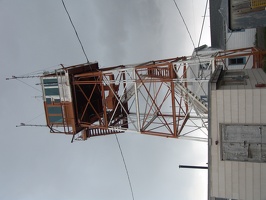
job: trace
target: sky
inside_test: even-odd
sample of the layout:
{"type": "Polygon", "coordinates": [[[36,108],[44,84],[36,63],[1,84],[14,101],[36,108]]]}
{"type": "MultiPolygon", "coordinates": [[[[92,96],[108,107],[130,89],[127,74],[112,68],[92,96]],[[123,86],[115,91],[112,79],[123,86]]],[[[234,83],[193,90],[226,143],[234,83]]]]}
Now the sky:
{"type": "MultiPolygon", "coordinates": [[[[74,199],[83,200],[128,200],[132,199],[126,173],[119,149],[114,135],[91,138],[86,141],[70,143],[71,137],[59,134],[50,134],[48,128],[30,127],[15,127],[22,122],[30,124],[45,124],[45,119],[42,100],[37,96],[41,95],[37,79],[10,80],[6,82],[6,77],[25,75],[34,72],[40,72],[63,64],[67,66],[86,62],[85,58],[66,13],[60,0],[23,0],[0,0],[0,89],[1,93],[0,100],[1,131],[0,150],[0,200],[62,200],[74,199]]],[[[98,61],[101,67],[133,63],[145,62],[150,60],[168,58],[192,54],[193,46],[182,20],[172,0],[82,0],[76,1],[64,0],[90,61],[98,61]]],[[[207,170],[199,170],[179,169],[178,165],[182,164],[195,165],[207,165],[207,143],[142,135],[129,132],[118,136],[128,169],[134,194],[135,200],[146,200],[207,199],[207,170]]],[[[206,0],[176,0],[190,31],[195,44],[198,44],[206,0]]],[[[207,16],[202,37],[201,44],[210,44],[209,18],[207,16]]]]}

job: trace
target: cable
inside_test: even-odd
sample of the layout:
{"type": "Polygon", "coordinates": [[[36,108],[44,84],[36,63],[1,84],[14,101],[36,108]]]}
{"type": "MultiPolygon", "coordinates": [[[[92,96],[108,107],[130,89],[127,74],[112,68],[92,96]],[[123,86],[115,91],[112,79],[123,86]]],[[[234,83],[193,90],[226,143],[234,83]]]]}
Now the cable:
{"type": "Polygon", "coordinates": [[[204,14],[204,16],[201,29],[200,35],[198,43],[198,47],[199,47],[202,35],[204,25],[205,21],[207,8],[208,4],[208,0],[206,2],[204,14]]]}
{"type": "Polygon", "coordinates": [[[69,13],[64,2],[64,0],[62,0],[62,3],[66,12],[71,23],[76,35],[81,47],[84,54],[88,63],[89,63],[89,61],[85,51],[82,43],[77,32],[73,22],[69,13]]]}
{"type": "Polygon", "coordinates": [[[43,115],[44,115],[44,112],[42,112],[42,113],[30,120],[26,122],[25,123],[25,124],[29,123],[43,115]]]}
{"type": "Polygon", "coordinates": [[[225,43],[225,46],[227,44],[232,35],[233,31],[232,31],[227,39],[225,43]]]}
{"type": "Polygon", "coordinates": [[[122,149],[118,138],[117,134],[115,134],[116,140],[121,154],[124,165],[126,171],[129,184],[131,191],[132,199],[134,200],[134,195],[132,186],[129,174],[126,163],[124,157],[122,149]]]}
{"type": "MultiPolygon", "coordinates": [[[[201,65],[201,61],[199,56],[198,55],[195,45],[189,30],[187,25],[179,8],[176,2],[176,0],[173,0],[178,11],[182,19],[188,33],[194,48],[196,53],[196,57],[198,60],[201,65]]],[[[196,78],[196,76],[195,74],[192,69],[191,71],[196,78]]],[[[206,14],[207,2],[206,4],[205,12],[206,14]]],[[[204,93],[205,93],[205,92],[203,89],[204,93]]],[[[203,90],[202,86],[201,87],[203,90]]]]}
{"type": "Polygon", "coordinates": [[[196,48],[193,40],[189,30],[186,23],[180,10],[175,0],[173,0],[178,11],[182,19],[187,31],[189,35],[194,48],[195,49],[196,48]]]}
{"type": "Polygon", "coordinates": [[[32,88],[37,91],[42,92],[42,91],[34,87],[19,79],[15,79],[17,80],[32,88]]]}

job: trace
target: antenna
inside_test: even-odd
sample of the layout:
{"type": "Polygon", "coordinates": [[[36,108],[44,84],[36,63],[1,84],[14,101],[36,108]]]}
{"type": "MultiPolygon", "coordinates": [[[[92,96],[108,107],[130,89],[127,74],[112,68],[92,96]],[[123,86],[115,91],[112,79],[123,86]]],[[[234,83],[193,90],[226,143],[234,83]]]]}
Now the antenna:
{"type": "Polygon", "coordinates": [[[11,77],[6,78],[6,80],[18,79],[22,79],[33,78],[40,77],[40,75],[36,75],[22,76],[14,76],[14,75],[11,77]]]}
{"type": "Polygon", "coordinates": [[[21,123],[18,125],[15,126],[18,127],[47,127],[47,125],[43,125],[33,124],[29,124],[21,123]]]}
{"type": "Polygon", "coordinates": [[[184,165],[179,165],[179,168],[183,168],[192,169],[208,169],[208,166],[198,166],[184,165]]]}

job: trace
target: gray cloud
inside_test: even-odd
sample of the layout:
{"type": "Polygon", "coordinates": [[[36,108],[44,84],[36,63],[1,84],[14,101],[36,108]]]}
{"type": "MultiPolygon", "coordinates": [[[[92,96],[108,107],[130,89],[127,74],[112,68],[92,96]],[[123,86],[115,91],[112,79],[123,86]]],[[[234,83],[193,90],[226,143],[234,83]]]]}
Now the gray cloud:
{"type": "MultiPolygon", "coordinates": [[[[50,134],[48,129],[36,128],[14,127],[21,122],[27,122],[35,124],[45,124],[44,116],[32,121],[38,115],[43,112],[42,101],[32,97],[41,93],[17,81],[5,81],[5,78],[47,68],[61,63],[68,64],[77,64],[85,61],[76,37],[60,1],[49,0],[43,1],[28,0],[24,1],[7,1],[0,1],[0,65],[1,69],[0,80],[1,130],[0,153],[0,196],[0,200],[27,199],[49,199],[53,200],[64,199],[130,199],[131,195],[121,156],[114,136],[92,138],[85,142],[70,144],[71,138],[64,135],[50,134]]],[[[178,23],[178,16],[171,1],[145,0],[126,1],[122,0],[104,1],[91,1],[85,0],[75,1],[65,0],[68,8],[90,60],[98,60],[101,65],[115,65],[132,63],[187,54],[185,51],[192,51],[188,40],[184,39],[186,33],[179,30],[182,25],[178,23]]],[[[205,162],[204,154],[207,148],[200,144],[183,141],[127,133],[119,135],[134,189],[135,195],[137,200],[158,199],[196,199],[190,196],[193,184],[199,184],[195,180],[199,178],[199,173],[181,171],[177,170],[179,162],[186,164],[197,164],[194,162],[205,162]],[[203,152],[197,151],[199,147],[203,152]],[[196,146],[196,150],[191,147],[196,146]]],[[[34,86],[38,79],[23,80],[34,86]]]]}
{"type": "Polygon", "coordinates": [[[160,10],[156,4],[156,1],[127,1],[118,0],[114,1],[98,1],[95,5],[96,11],[99,15],[97,19],[99,23],[95,26],[98,34],[98,40],[105,50],[104,55],[111,59],[113,63],[129,60],[133,56],[142,56],[144,52],[147,55],[152,54],[148,50],[161,38],[161,32],[160,27],[162,22],[160,16],[160,10]]]}

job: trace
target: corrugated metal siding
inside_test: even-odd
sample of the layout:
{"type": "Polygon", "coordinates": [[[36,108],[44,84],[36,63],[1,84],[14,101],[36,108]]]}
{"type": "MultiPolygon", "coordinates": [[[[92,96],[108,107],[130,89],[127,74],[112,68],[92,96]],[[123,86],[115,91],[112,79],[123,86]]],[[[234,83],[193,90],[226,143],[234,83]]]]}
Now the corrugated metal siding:
{"type": "Polygon", "coordinates": [[[226,49],[235,49],[240,48],[253,47],[254,45],[255,39],[256,29],[245,29],[245,31],[241,32],[232,32],[234,33],[227,32],[226,35],[226,41],[227,41],[226,45],[226,49]]]}
{"type": "MultiPolygon", "coordinates": [[[[248,69],[250,70],[245,70],[245,73],[243,73],[249,77],[248,79],[245,79],[247,84],[245,85],[221,85],[219,88],[219,89],[224,90],[244,89],[256,89],[255,85],[258,83],[266,83],[266,78],[265,74],[262,69],[248,69]]],[[[242,98],[247,98],[247,96],[242,93],[246,93],[243,91],[239,90],[238,93],[240,93],[239,97],[236,98],[244,97],[242,98]]],[[[246,112],[241,110],[240,112],[246,112]]],[[[244,115],[246,113],[243,113],[243,117],[244,115]]],[[[249,105],[244,104],[247,106],[249,105]]],[[[232,109],[234,109],[233,107],[232,109]]]]}
{"type": "MultiPolygon", "coordinates": [[[[214,141],[220,141],[220,131],[219,123],[249,123],[266,124],[266,89],[257,89],[259,88],[251,89],[255,87],[248,85],[242,88],[238,88],[239,86],[233,86],[225,90],[215,90],[211,91],[211,133],[212,141],[211,152],[210,181],[211,187],[210,196],[238,199],[247,199],[251,200],[266,199],[266,163],[236,162],[238,161],[221,161],[220,142],[217,146],[214,141]]],[[[252,70],[253,75],[249,83],[254,84],[260,79],[265,80],[265,74],[263,75],[252,70]]]]}

